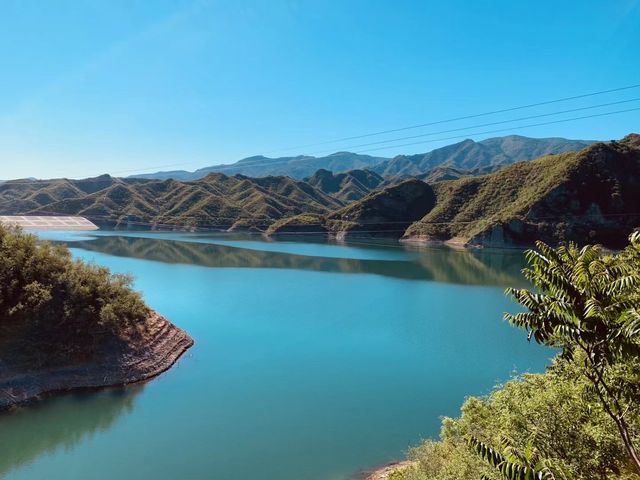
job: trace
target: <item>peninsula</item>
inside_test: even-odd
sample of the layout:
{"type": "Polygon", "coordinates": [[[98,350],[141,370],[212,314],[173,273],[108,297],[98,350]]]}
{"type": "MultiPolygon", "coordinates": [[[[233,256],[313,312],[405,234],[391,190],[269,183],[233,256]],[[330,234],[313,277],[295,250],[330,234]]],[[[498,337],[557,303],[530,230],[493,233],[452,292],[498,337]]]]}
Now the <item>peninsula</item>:
{"type": "Polygon", "coordinates": [[[111,273],[108,269],[74,260],[66,247],[56,246],[16,229],[0,225],[0,411],[48,394],[129,384],[149,379],[169,369],[193,343],[189,335],[149,308],[131,287],[131,278],[111,273]]]}

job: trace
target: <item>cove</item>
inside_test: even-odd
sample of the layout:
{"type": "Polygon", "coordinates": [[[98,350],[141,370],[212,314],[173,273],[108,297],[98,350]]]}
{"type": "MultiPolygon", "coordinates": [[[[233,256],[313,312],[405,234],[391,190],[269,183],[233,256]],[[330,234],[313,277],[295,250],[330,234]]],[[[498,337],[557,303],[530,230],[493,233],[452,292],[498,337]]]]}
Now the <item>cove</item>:
{"type": "Polygon", "coordinates": [[[54,398],[0,416],[0,477],[12,479],[174,479],[347,480],[360,471],[399,457],[422,438],[438,436],[441,415],[456,415],[465,396],[483,394],[515,372],[541,371],[553,352],[528,343],[524,334],[501,321],[502,313],[516,308],[502,293],[506,286],[521,285],[522,254],[512,252],[463,252],[444,249],[420,249],[368,242],[334,245],[319,241],[267,242],[255,237],[208,235],[102,232],[97,235],[68,234],[57,238],[70,246],[75,256],[136,277],[135,284],[151,307],[191,334],[196,344],[174,368],[148,384],[54,398]]]}

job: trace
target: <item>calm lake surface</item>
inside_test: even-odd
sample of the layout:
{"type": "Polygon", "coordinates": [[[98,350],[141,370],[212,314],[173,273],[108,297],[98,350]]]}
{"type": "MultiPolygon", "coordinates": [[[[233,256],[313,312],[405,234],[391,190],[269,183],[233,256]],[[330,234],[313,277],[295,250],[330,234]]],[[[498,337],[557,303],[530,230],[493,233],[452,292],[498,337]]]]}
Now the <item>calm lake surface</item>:
{"type": "Polygon", "coordinates": [[[442,249],[420,249],[364,241],[341,246],[320,241],[268,242],[252,236],[101,232],[94,234],[46,234],[49,238],[67,241],[75,256],[136,276],[135,285],[153,308],[190,333],[197,344],[168,372],[145,385],[56,398],[0,416],[0,477],[11,479],[200,479],[233,480],[346,480],[358,472],[397,458],[423,438],[438,436],[441,415],[456,416],[465,396],[486,393],[516,372],[541,371],[553,352],[527,343],[525,334],[501,321],[502,312],[516,308],[502,293],[506,286],[521,285],[522,254],[515,252],[461,252],[442,249]]]}

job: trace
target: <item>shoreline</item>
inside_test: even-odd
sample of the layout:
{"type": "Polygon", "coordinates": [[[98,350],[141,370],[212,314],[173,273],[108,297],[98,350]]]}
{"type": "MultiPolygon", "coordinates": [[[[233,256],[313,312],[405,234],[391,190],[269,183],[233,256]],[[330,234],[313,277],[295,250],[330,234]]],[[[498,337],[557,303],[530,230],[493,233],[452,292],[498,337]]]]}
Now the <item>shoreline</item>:
{"type": "MultiPolygon", "coordinates": [[[[347,243],[353,239],[374,239],[396,240],[399,245],[422,247],[447,247],[454,250],[473,251],[486,249],[493,250],[521,251],[535,246],[535,244],[506,242],[492,243],[476,242],[472,239],[461,237],[454,237],[446,239],[436,239],[422,235],[401,236],[387,235],[382,232],[368,232],[364,235],[357,230],[323,231],[301,233],[293,231],[277,231],[273,232],[263,231],[254,231],[250,229],[201,229],[197,227],[185,228],[178,227],[174,228],[152,228],[138,229],[116,228],[102,231],[125,234],[138,232],[147,233],[188,233],[205,234],[209,233],[232,234],[245,234],[258,236],[267,241],[284,240],[293,236],[300,238],[310,237],[323,238],[329,241],[339,243],[347,243]]],[[[613,252],[617,249],[604,247],[613,252]]]]}
{"type": "Polygon", "coordinates": [[[397,461],[388,462],[372,471],[368,471],[364,473],[363,480],[388,480],[389,476],[394,473],[398,471],[404,470],[410,468],[416,464],[416,462],[412,460],[403,460],[397,461]]]}
{"type": "Polygon", "coordinates": [[[63,365],[47,369],[37,368],[33,369],[17,367],[5,369],[0,375],[0,412],[34,402],[46,397],[81,391],[97,390],[110,387],[118,387],[147,381],[169,370],[194,343],[193,339],[183,330],[155,312],[149,316],[145,325],[150,331],[141,341],[128,344],[126,349],[119,351],[113,351],[90,362],[71,365],[63,365]]]}

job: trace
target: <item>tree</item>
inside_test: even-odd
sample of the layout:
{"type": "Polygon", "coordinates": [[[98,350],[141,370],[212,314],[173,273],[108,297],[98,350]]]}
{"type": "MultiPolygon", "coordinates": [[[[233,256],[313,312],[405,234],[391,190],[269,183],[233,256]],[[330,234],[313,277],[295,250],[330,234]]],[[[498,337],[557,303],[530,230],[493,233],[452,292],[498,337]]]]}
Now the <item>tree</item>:
{"type": "Polygon", "coordinates": [[[582,248],[572,244],[554,249],[540,241],[536,243],[537,249],[525,252],[529,267],[523,270],[525,276],[538,290],[508,289],[507,292],[529,311],[513,314],[505,314],[505,320],[528,331],[528,338],[545,345],[562,349],[562,356],[569,361],[582,361],[581,372],[590,382],[606,413],[615,423],[625,448],[636,471],[640,474],[640,457],[635,446],[626,416],[635,394],[631,386],[612,381],[613,373],[624,366],[629,360],[640,356],[640,233],[636,232],[630,238],[630,244],[623,252],[616,254],[604,254],[601,247],[588,245],[582,248]],[[579,350],[584,355],[574,355],[579,350]]]}
{"type": "MultiPolygon", "coordinates": [[[[506,436],[500,440],[504,451],[501,453],[485,443],[470,435],[466,440],[468,444],[476,454],[499,472],[505,480],[557,480],[557,478],[549,467],[548,462],[543,459],[540,453],[533,444],[533,438],[529,440],[526,450],[522,451],[518,450],[506,436]]],[[[482,475],[481,480],[489,480],[487,476],[482,475]]]]}

